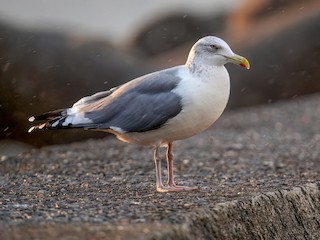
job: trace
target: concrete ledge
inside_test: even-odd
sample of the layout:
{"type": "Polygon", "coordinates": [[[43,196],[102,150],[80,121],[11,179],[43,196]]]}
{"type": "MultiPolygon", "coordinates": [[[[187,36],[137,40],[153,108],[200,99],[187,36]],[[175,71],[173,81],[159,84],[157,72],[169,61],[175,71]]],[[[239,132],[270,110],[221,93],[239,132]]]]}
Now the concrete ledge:
{"type": "Polygon", "coordinates": [[[0,226],[0,239],[7,239],[90,239],[94,240],[99,239],[149,239],[155,240],[204,239],[305,239],[320,239],[320,183],[315,184],[308,184],[288,190],[281,190],[273,192],[263,193],[255,197],[218,204],[214,207],[210,209],[204,208],[196,213],[190,214],[190,218],[185,223],[172,225],[168,224],[136,224],[124,226],[119,225],[97,224],[84,223],[80,224],[50,224],[36,225],[32,224],[0,226]]]}
{"type": "Polygon", "coordinates": [[[308,184],[301,187],[296,187],[291,190],[281,190],[273,192],[264,193],[258,196],[246,200],[234,201],[218,204],[212,209],[206,209],[192,215],[189,222],[176,227],[168,232],[154,237],[154,239],[320,239],[320,184],[308,184]]]}

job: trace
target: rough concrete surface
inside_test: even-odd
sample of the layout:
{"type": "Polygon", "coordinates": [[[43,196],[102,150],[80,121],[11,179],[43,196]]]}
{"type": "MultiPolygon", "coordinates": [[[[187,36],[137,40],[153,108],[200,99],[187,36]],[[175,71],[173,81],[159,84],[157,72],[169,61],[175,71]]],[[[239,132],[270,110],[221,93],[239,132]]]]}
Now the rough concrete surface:
{"type": "Polygon", "coordinates": [[[0,163],[0,239],[320,239],[320,183],[319,179],[320,167],[320,95],[312,95],[307,97],[297,98],[284,102],[226,112],[218,122],[206,132],[190,139],[174,143],[176,183],[202,187],[199,191],[175,193],[156,193],[155,188],[155,175],[151,149],[122,143],[112,138],[62,145],[52,146],[34,150],[12,157],[2,157],[0,163]]]}

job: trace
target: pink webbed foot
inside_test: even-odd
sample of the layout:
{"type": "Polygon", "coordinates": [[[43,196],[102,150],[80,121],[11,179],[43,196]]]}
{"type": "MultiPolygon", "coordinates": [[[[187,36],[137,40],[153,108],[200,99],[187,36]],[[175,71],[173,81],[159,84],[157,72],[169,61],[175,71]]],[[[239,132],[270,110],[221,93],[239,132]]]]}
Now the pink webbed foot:
{"type": "Polygon", "coordinates": [[[176,185],[172,186],[157,186],[157,189],[155,189],[159,192],[178,192],[187,191],[200,190],[200,188],[199,187],[195,187],[181,186],[176,185]]]}

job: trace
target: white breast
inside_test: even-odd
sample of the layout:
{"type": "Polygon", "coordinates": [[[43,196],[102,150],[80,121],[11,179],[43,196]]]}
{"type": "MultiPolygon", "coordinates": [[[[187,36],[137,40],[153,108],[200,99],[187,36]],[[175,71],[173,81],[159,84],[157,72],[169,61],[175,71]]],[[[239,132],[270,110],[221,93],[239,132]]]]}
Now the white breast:
{"type": "MultiPolygon", "coordinates": [[[[179,139],[190,137],[205,130],[219,118],[226,106],[228,101],[230,90],[230,82],[227,70],[223,67],[214,67],[210,68],[206,71],[199,72],[199,74],[196,74],[196,78],[191,78],[191,74],[189,77],[184,76],[183,80],[175,91],[178,94],[183,97],[183,109],[181,113],[167,123],[170,124],[176,133],[176,137],[179,139]]],[[[182,74],[186,74],[184,71],[182,74]]]]}

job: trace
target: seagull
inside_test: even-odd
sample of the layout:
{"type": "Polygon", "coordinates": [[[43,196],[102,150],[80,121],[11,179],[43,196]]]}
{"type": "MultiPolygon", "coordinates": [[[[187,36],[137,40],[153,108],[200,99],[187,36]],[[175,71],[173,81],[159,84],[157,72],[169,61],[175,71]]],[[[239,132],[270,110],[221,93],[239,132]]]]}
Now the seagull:
{"type": "Polygon", "coordinates": [[[30,128],[29,132],[44,129],[64,129],[79,128],[106,132],[114,134],[118,139],[124,142],[135,144],[152,146],[154,150],[153,154],[156,173],[156,191],[161,192],[168,192],[197,190],[199,187],[180,186],[175,184],[173,172],[173,142],[191,137],[205,130],[218,119],[226,107],[230,92],[230,80],[229,75],[224,65],[228,63],[234,63],[249,70],[250,65],[247,59],[234,53],[225,41],[217,37],[211,36],[206,36],[197,41],[192,47],[185,64],[158,71],[139,77],[119,86],[83,98],[76,102],[72,107],[48,112],[41,115],[29,117],[29,122],[40,121],[43,122],[30,128]],[[168,180],[164,186],[161,175],[161,159],[159,152],[160,147],[165,147],[167,164],[168,180]]]}

